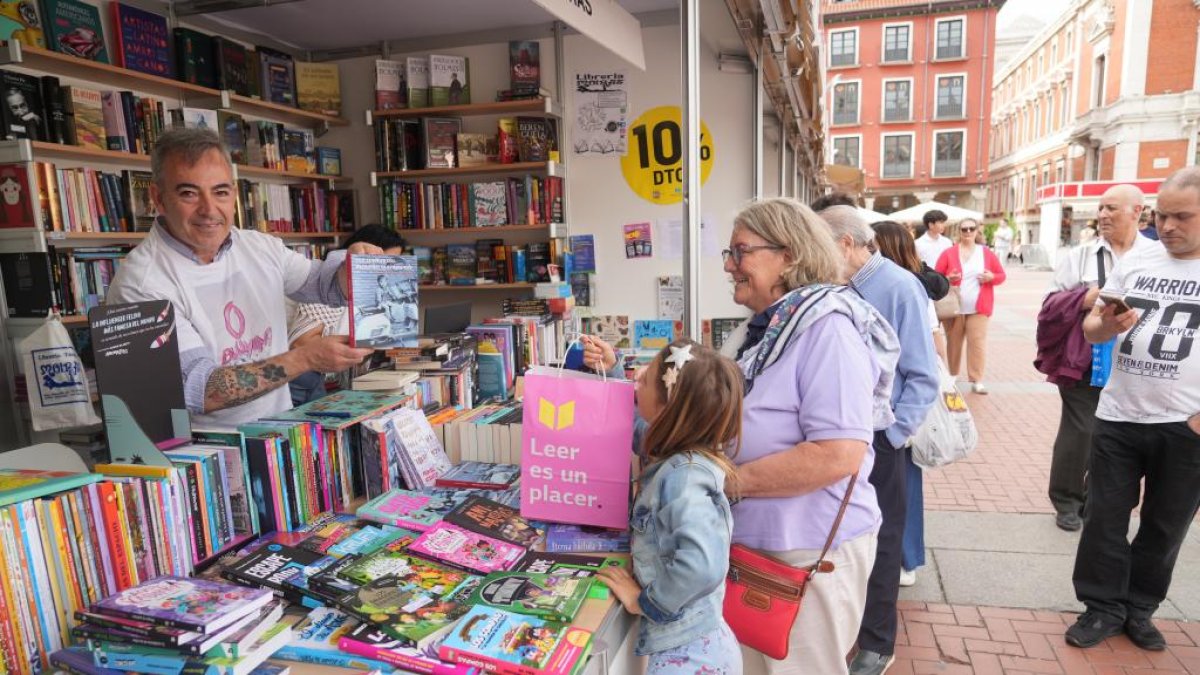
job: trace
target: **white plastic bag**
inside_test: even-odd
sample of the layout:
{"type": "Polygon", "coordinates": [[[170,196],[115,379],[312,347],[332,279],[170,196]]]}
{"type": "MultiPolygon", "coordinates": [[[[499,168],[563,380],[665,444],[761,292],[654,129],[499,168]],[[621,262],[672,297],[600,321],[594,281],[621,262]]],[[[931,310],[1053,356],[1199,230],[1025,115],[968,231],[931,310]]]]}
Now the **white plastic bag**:
{"type": "Polygon", "coordinates": [[[96,415],[90,395],[88,383],[82,363],[57,313],[52,313],[43,325],[20,343],[19,350],[23,359],[33,430],[40,431],[97,424],[102,420],[96,415]]]}
{"type": "Polygon", "coordinates": [[[978,435],[970,412],[962,395],[958,391],[954,379],[939,358],[939,395],[924,421],[912,439],[913,462],[924,468],[935,468],[949,464],[964,458],[974,450],[978,440],[978,435]]]}

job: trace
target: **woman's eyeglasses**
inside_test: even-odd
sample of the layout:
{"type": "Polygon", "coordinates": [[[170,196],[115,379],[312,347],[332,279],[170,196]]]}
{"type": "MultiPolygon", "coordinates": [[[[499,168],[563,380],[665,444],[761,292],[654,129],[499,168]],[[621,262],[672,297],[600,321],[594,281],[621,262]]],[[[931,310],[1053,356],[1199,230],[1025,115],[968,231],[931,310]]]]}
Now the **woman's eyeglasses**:
{"type": "Polygon", "coordinates": [[[721,255],[723,263],[732,259],[735,266],[740,266],[743,257],[748,253],[752,253],[759,250],[781,250],[785,247],[778,245],[769,245],[740,246],[721,251],[721,255]]]}
{"type": "Polygon", "coordinates": [[[978,229],[975,227],[962,227],[964,228],[960,228],[960,231],[968,233],[974,232],[978,229]]]}

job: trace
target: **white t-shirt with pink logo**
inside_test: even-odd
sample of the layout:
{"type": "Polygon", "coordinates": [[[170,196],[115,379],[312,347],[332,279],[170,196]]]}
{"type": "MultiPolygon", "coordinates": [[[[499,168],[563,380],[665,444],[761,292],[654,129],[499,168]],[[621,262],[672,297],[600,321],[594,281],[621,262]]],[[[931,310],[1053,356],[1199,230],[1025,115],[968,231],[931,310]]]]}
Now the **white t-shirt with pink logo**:
{"type": "Polygon", "coordinates": [[[285,296],[301,301],[345,301],[336,285],[336,269],[343,257],[333,255],[325,262],[309,260],[285,247],[280,239],[258,232],[233,229],[230,244],[211,264],[201,265],[156,225],[145,239],[123,262],[107,294],[106,302],[112,304],[160,299],[170,300],[175,307],[178,341],[185,378],[185,391],[193,426],[208,428],[230,428],[292,408],[288,386],[282,386],[246,404],[208,414],[203,414],[203,387],[213,367],[240,365],[276,356],[288,350],[285,296]],[[205,356],[212,361],[207,366],[192,374],[194,364],[205,356]]]}

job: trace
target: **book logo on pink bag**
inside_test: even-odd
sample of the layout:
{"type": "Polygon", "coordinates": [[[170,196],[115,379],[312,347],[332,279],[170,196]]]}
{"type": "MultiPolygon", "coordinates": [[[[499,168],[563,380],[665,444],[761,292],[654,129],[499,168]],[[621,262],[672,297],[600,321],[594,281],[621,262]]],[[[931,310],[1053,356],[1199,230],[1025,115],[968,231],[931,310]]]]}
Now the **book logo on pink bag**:
{"type": "Polygon", "coordinates": [[[553,430],[561,430],[574,426],[575,401],[569,401],[558,406],[542,397],[539,401],[539,411],[538,418],[540,423],[547,428],[553,430]]]}

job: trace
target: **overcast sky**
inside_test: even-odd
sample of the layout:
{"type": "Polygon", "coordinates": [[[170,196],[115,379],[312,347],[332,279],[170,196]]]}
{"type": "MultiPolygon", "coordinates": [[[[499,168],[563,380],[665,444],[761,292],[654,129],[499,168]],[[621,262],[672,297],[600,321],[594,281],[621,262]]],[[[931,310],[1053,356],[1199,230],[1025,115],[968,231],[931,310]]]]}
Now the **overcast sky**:
{"type": "Polygon", "coordinates": [[[997,29],[1002,31],[1008,23],[1024,15],[1032,16],[1046,22],[1050,22],[1069,5],[1070,0],[1008,0],[1001,9],[998,16],[997,29]]]}

